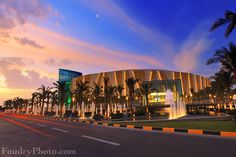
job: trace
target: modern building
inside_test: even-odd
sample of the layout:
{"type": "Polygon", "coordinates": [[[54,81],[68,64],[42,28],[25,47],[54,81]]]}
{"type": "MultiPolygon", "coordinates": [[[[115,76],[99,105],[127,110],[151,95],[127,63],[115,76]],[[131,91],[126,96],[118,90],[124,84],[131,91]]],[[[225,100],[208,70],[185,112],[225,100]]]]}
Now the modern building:
{"type": "Polygon", "coordinates": [[[66,86],[66,98],[67,98],[65,102],[65,105],[68,106],[71,102],[71,98],[70,94],[71,88],[71,83],[72,79],[77,77],[82,76],[82,73],[75,71],[64,69],[59,69],[59,82],[65,82],[66,86]]]}
{"type": "Polygon", "coordinates": [[[140,84],[144,82],[149,82],[154,90],[154,92],[150,94],[149,99],[149,103],[164,103],[165,99],[166,90],[169,89],[173,92],[173,96],[177,101],[177,98],[185,96],[191,96],[191,90],[195,90],[193,91],[196,92],[206,87],[210,86],[210,81],[205,77],[198,75],[190,73],[174,71],[165,70],[151,69],[136,69],[132,70],[124,70],[105,72],[83,75],[76,77],[72,78],[71,84],[71,88],[73,91],[76,87],[76,82],[80,80],[85,81],[89,81],[89,85],[92,86],[94,82],[103,85],[103,78],[108,76],[109,80],[108,85],[123,85],[124,89],[122,95],[122,96],[126,96],[128,93],[128,88],[125,82],[126,78],[133,77],[140,79],[138,84],[136,84],[135,88],[139,88],[140,84]]]}

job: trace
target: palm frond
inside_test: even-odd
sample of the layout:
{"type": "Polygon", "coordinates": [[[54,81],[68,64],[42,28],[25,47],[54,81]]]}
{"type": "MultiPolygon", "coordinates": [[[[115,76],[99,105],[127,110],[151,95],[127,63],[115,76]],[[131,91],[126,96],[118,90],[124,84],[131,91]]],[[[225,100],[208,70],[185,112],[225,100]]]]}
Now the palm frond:
{"type": "Polygon", "coordinates": [[[218,27],[228,23],[228,21],[230,20],[221,18],[219,19],[213,23],[213,24],[210,29],[210,31],[213,31],[218,28],[218,27]]]}
{"type": "Polygon", "coordinates": [[[235,23],[231,22],[227,27],[226,31],[225,32],[225,36],[228,37],[229,35],[233,30],[235,26],[235,23]]]}

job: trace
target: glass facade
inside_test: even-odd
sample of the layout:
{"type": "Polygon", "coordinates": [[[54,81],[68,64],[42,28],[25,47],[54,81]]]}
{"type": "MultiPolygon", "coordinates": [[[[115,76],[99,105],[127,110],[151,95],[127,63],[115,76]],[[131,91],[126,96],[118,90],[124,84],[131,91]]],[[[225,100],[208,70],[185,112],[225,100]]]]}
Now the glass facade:
{"type": "Polygon", "coordinates": [[[59,82],[65,82],[66,84],[66,95],[65,104],[67,109],[68,107],[71,103],[72,98],[71,97],[70,90],[71,92],[71,84],[72,78],[74,78],[82,75],[82,73],[70,70],[63,69],[59,69],[59,82]]]}
{"type": "Polygon", "coordinates": [[[177,101],[182,95],[182,93],[181,80],[155,80],[151,81],[144,81],[144,83],[150,83],[151,87],[153,90],[153,91],[149,96],[149,103],[152,104],[165,104],[165,100],[166,92],[168,89],[172,91],[174,101],[177,101]]]}
{"type": "Polygon", "coordinates": [[[63,69],[59,69],[59,82],[69,82],[67,81],[71,82],[71,79],[75,77],[81,76],[82,74],[82,73],[74,71],[63,69]]]}

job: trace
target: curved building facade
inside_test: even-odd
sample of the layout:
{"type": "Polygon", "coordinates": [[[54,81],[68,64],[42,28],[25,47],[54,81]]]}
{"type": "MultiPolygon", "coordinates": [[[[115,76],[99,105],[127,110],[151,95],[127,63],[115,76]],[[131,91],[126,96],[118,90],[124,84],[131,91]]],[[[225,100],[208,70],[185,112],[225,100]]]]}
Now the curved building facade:
{"type": "MultiPolygon", "coordinates": [[[[173,92],[177,93],[179,97],[181,95],[185,95],[190,96],[191,94],[191,89],[193,89],[195,93],[196,92],[206,87],[210,86],[210,82],[208,78],[198,75],[190,73],[174,71],[165,70],[151,69],[136,69],[132,70],[124,70],[105,72],[83,75],[72,79],[72,87],[71,85],[72,90],[76,88],[76,81],[82,80],[83,81],[89,81],[89,85],[92,86],[94,82],[103,85],[103,78],[108,76],[109,80],[108,85],[112,85],[114,86],[120,84],[122,84],[124,88],[122,95],[125,96],[128,94],[128,88],[125,82],[126,78],[132,77],[139,78],[139,84],[136,84],[135,88],[139,88],[140,84],[141,83],[146,82],[150,82],[152,87],[156,89],[156,93],[151,93],[151,96],[159,95],[161,97],[162,94],[165,95],[166,90],[169,89],[173,92]]],[[[154,101],[155,97],[154,99],[150,101],[154,101]]]]}

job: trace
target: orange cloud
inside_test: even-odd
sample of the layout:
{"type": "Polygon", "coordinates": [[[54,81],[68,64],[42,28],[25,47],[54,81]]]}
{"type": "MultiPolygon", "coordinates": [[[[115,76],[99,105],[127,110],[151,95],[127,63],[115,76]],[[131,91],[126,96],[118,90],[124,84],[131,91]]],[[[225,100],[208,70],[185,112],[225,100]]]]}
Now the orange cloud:
{"type": "Polygon", "coordinates": [[[94,72],[119,69],[135,68],[154,67],[158,68],[162,67],[161,63],[151,57],[144,55],[137,55],[131,52],[125,52],[109,49],[98,45],[94,45],[74,38],[65,36],[63,35],[35,25],[29,24],[24,24],[23,26],[19,26],[14,28],[9,31],[11,35],[6,38],[7,42],[1,43],[0,52],[0,56],[11,58],[13,57],[24,58],[23,64],[13,64],[3,70],[1,68],[1,77],[7,79],[5,80],[1,79],[2,84],[14,86],[18,88],[16,85],[23,80],[28,79],[21,88],[32,88],[32,84],[39,87],[44,79],[47,83],[51,78],[54,82],[57,78],[57,74],[59,66],[64,66],[62,67],[77,70],[83,72],[94,72]],[[17,38],[27,38],[27,41],[33,41],[43,47],[43,49],[36,46],[32,46],[32,44],[22,44],[15,40],[17,38]],[[46,64],[45,63],[50,57],[57,63],[55,66],[46,64]],[[39,82],[38,83],[29,79],[32,76],[38,76],[33,79],[39,82]]]}

